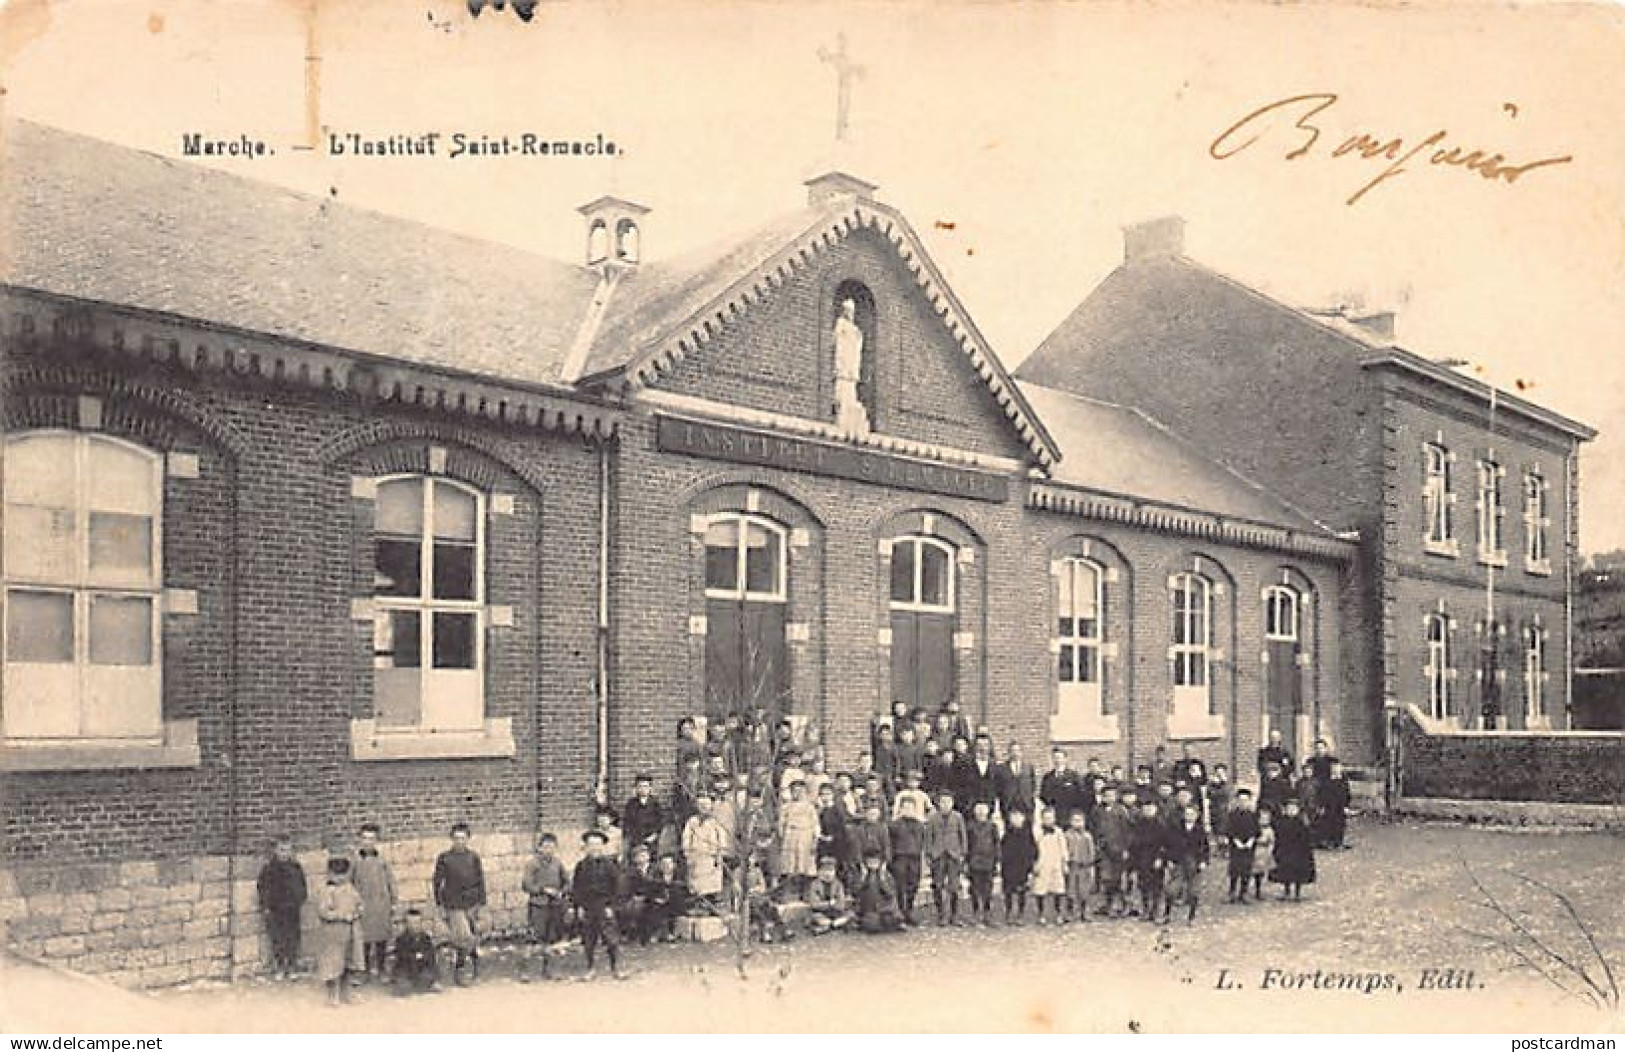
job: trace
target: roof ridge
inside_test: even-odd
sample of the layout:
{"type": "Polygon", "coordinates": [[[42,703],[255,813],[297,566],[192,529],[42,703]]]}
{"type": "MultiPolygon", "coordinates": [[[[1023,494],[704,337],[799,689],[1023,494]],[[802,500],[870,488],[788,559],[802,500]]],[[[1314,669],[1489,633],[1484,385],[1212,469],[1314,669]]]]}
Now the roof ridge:
{"type": "MultiPolygon", "coordinates": [[[[101,149],[109,148],[155,161],[172,170],[208,179],[222,179],[261,193],[269,191],[315,207],[320,212],[335,210],[426,230],[475,245],[488,246],[531,257],[568,270],[582,270],[586,268],[538,250],[428,222],[421,219],[340,198],[335,192],[327,196],[187,159],[174,157],[143,147],[96,137],[86,133],[17,116],[10,116],[4,119],[7,125],[23,125],[35,131],[71,139],[101,149]]],[[[9,133],[3,141],[9,143],[9,133]]]]}
{"type": "Polygon", "coordinates": [[[1208,453],[1204,447],[1197,445],[1139,407],[1125,406],[1124,408],[1197,457],[1213,465],[1243,484],[1303,518],[1328,534],[1337,535],[1338,531],[1320,519],[1278,493],[1228,464],[1223,460],[1208,453]]]}

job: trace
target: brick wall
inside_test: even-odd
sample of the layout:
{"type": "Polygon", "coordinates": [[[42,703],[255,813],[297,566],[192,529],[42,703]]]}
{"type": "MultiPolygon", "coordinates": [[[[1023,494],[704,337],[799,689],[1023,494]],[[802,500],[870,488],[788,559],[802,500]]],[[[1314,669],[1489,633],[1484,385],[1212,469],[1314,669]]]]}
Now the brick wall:
{"type": "Polygon", "coordinates": [[[1402,792],[1411,797],[1605,804],[1625,804],[1625,736],[1617,733],[1517,733],[1497,732],[1429,734],[1412,719],[1404,720],[1402,736],[1402,792]]]}
{"type": "Polygon", "coordinates": [[[137,378],[48,346],[8,346],[7,428],[62,426],[77,395],[91,393],[104,400],[102,429],[160,450],[198,453],[199,476],[165,483],[164,584],[198,591],[198,614],[165,616],[163,715],[199,719],[201,766],[180,770],[11,772],[0,777],[7,803],[0,856],[12,863],[180,858],[260,850],[267,838],[284,832],[309,849],[347,835],[363,819],[381,820],[391,836],[442,835],[450,821],[467,818],[479,829],[531,836],[539,824],[579,827],[593,779],[596,562],[596,452],[585,442],[519,426],[469,424],[457,418],[227,376],[153,367],[137,378]],[[448,450],[446,475],[513,498],[513,514],[488,513],[488,603],[512,605],[514,625],[487,627],[486,716],[511,719],[516,757],[355,762],[350,757],[351,720],[371,715],[371,624],[353,619],[351,601],[370,594],[370,502],[352,496],[352,475],[425,468],[431,445],[448,450]]]}

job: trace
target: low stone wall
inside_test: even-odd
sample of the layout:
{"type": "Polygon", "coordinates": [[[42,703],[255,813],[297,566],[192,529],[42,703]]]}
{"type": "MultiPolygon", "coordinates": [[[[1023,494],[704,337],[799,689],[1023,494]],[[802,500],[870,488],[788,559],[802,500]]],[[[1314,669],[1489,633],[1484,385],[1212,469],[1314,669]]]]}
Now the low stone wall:
{"type": "MultiPolygon", "coordinates": [[[[0,938],[16,953],[134,987],[163,987],[191,981],[226,979],[260,973],[269,954],[255,884],[264,856],[209,856],[187,859],[101,863],[15,863],[0,867],[0,938]]],[[[531,848],[528,833],[475,836],[472,847],[481,854],[488,886],[487,922],[493,935],[517,934],[524,929],[526,898],[519,885],[531,848]]],[[[441,922],[429,899],[434,858],[447,846],[442,838],[385,843],[380,849],[393,868],[399,895],[398,912],[415,905],[424,910],[433,931],[441,922]]],[[[313,899],[325,877],[326,851],[300,853],[313,899]]],[[[306,957],[316,920],[313,905],[306,905],[306,957]]]]}
{"type": "Polygon", "coordinates": [[[1403,797],[1468,800],[1534,801],[1577,804],[1625,804],[1625,736],[1618,732],[1520,732],[1443,730],[1432,728],[1413,710],[1401,724],[1401,780],[1403,797]]]}
{"type": "Polygon", "coordinates": [[[1517,801],[1469,800],[1407,797],[1398,800],[1395,813],[1419,817],[1455,821],[1524,827],[1568,827],[1625,831],[1625,805],[1554,803],[1517,801]]]}

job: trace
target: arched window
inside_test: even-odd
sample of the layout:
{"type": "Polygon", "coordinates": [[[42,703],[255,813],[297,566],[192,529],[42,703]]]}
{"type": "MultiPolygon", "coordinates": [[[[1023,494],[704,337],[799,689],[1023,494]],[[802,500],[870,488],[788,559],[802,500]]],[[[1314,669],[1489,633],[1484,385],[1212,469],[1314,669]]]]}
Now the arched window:
{"type": "Polygon", "coordinates": [[[1267,640],[1297,643],[1300,638],[1300,605],[1297,591],[1288,586],[1278,585],[1265,590],[1265,632],[1267,640]]]}
{"type": "Polygon", "coordinates": [[[448,479],[415,475],[381,479],[377,485],[374,549],[374,642],[375,698],[379,728],[473,730],[483,726],[484,610],[484,497],[478,491],[448,479]]]}
{"type": "Polygon", "coordinates": [[[1204,576],[1191,572],[1175,574],[1171,580],[1172,645],[1169,652],[1173,663],[1174,715],[1182,720],[1208,717],[1211,692],[1211,671],[1213,622],[1212,583],[1204,576]]]}
{"type": "Polygon", "coordinates": [[[739,513],[725,513],[710,517],[704,533],[706,595],[712,598],[740,598],[781,601],[785,599],[785,528],[779,524],[761,516],[739,513]]]}
{"type": "Polygon", "coordinates": [[[892,675],[892,701],[936,712],[955,695],[956,572],[958,549],[946,540],[924,535],[904,535],[890,541],[889,595],[892,675]]]}
{"type": "Polygon", "coordinates": [[[639,241],[640,235],[639,230],[635,222],[630,219],[623,218],[618,223],[616,229],[616,259],[633,263],[638,262],[640,249],[639,241]]]}
{"type": "Polygon", "coordinates": [[[601,263],[609,257],[609,235],[607,225],[601,220],[597,220],[590,226],[588,238],[588,258],[589,264],[601,263]]]}
{"type": "Polygon", "coordinates": [[[1059,740],[1074,738],[1079,727],[1097,726],[1104,720],[1103,675],[1102,657],[1106,631],[1105,568],[1091,559],[1075,556],[1062,559],[1055,566],[1057,589],[1056,596],[1057,710],[1052,725],[1052,736],[1059,740]]]}
{"type": "Polygon", "coordinates": [[[763,710],[775,721],[787,706],[788,654],[786,629],[787,591],[786,527],[769,518],[742,512],[721,512],[706,519],[703,534],[706,610],[705,671],[707,715],[712,717],[763,710]]]}
{"type": "Polygon", "coordinates": [[[891,560],[891,607],[895,610],[919,610],[951,613],[955,608],[955,547],[939,538],[920,536],[908,536],[893,540],[891,560]]]}
{"type": "Polygon", "coordinates": [[[1449,619],[1442,613],[1432,613],[1427,616],[1425,627],[1427,651],[1427,660],[1424,670],[1426,680],[1429,705],[1429,715],[1434,719],[1442,721],[1451,717],[1451,684],[1452,676],[1449,619]]]}
{"type": "Polygon", "coordinates": [[[7,739],[111,739],[156,738],[162,735],[160,655],[162,458],[148,449],[98,434],[40,430],[7,438],[4,461],[4,615],[5,621],[4,728],[7,739]]]}

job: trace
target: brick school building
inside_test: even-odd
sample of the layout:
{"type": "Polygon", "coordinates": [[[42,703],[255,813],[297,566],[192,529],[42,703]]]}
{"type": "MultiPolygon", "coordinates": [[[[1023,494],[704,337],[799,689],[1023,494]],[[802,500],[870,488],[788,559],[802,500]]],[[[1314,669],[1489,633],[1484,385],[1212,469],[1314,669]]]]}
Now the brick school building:
{"type": "Polygon", "coordinates": [[[4,133],[3,218],[10,245],[0,289],[5,435],[0,917],[9,947],[136,985],[256,971],[264,958],[253,881],[272,837],[291,836],[311,873],[365,821],[379,822],[406,904],[427,902],[429,870],[452,821],[470,821],[486,864],[497,928],[523,924],[519,871],[539,831],[579,831],[598,795],[621,800],[640,771],[670,784],[679,719],[757,709],[818,733],[836,771],[856,762],[872,717],[898,701],[934,711],[950,700],[1004,743],[1129,765],[1182,742],[1244,774],[1268,729],[1282,729],[1296,752],[1323,734],[1355,765],[1381,760],[1384,695],[1355,524],[1311,511],[1145,407],[1091,393],[1071,377],[1016,379],[1003,366],[902,215],[865,182],[837,172],[810,181],[797,210],[691,256],[643,259],[647,209],[610,197],[582,206],[584,256],[569,263],[38,126],[13,122],[4,133]]]}

